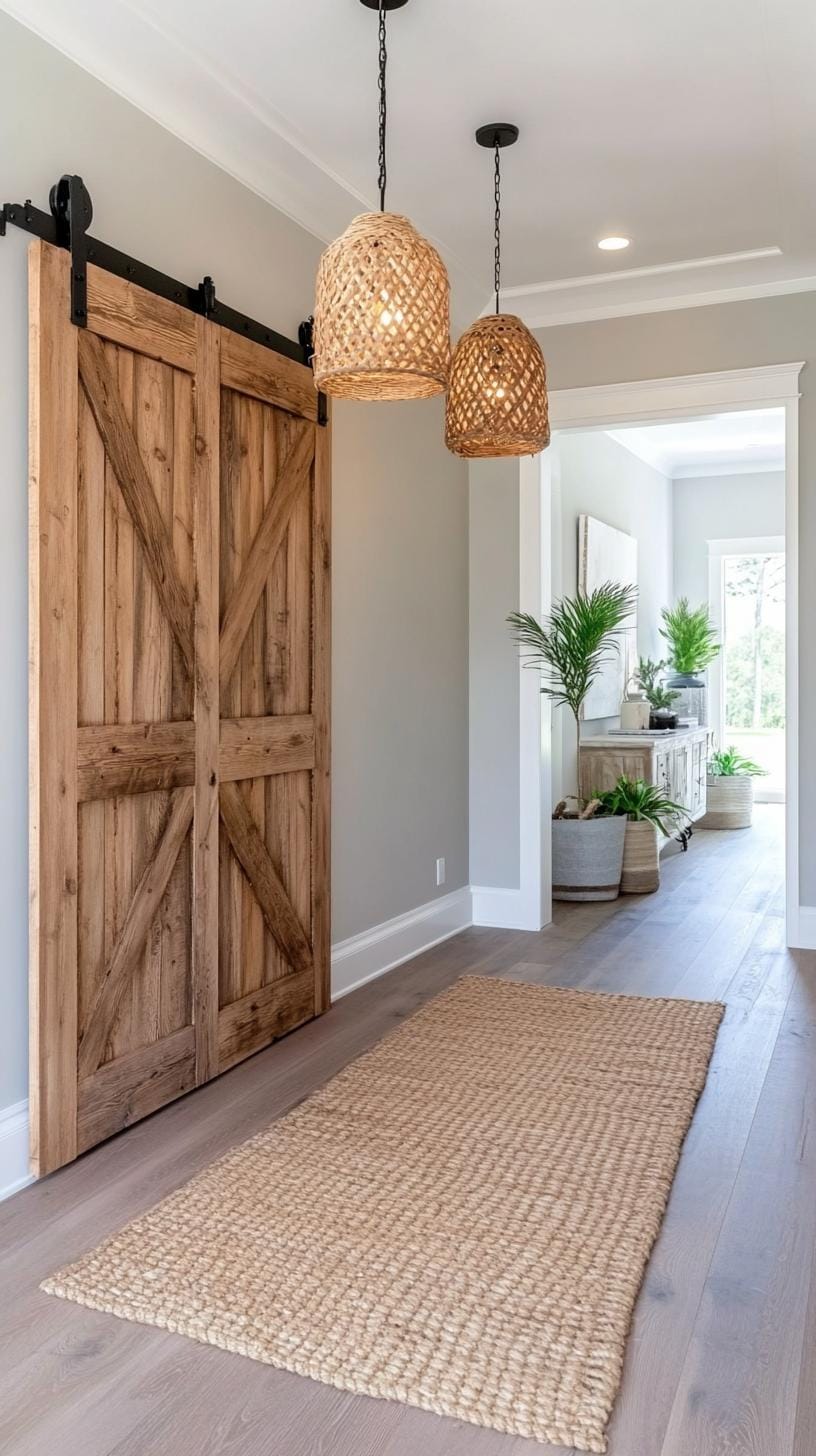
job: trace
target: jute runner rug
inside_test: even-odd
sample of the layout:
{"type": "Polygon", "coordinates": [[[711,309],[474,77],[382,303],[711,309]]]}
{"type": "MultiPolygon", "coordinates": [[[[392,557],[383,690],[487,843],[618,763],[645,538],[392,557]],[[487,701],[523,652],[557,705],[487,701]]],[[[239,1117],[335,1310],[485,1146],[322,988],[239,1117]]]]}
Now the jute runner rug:
{"type": "Polygon", "coordinates": [[[225,1156],[153,1209],[42,1286],[52,1293],[127,1319],[153,1324],[353,1392],[389,1398],[502,1431],[598,1453],[606,1450],[605,1427],[617,1391],[628,1327],[647,1259],[661,1222],[683,1139],[705,1078],[723,1008],[717,1004],[614,996],[466,976],[279,1122],[225,1156]]]}

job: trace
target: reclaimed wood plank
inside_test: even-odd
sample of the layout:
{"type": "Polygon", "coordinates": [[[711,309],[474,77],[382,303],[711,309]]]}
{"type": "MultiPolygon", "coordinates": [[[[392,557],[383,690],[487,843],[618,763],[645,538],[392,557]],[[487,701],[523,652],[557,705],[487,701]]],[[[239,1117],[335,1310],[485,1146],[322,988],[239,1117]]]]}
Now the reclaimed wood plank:
{"type": "Polygon", "coordinates": [[[88,330],[103,339],[127,347],[178,369],[194,372],[196,362],[195,316],[185,309],[89,263],[88,270],[88,330]]]}
{"type": "Polygon", "coordinates": [[[77,332],[69,322],[69,258],[63,251],[35,241],[29,249],[30,324],[29,519],[30,953],[30,1150],[32,1171],[41,1176],[76,1156],[77,916],[78,857],[76,780],[77,676],[77,436],[78,427],[77,332]]]}
{"type": "Polygon", "coordinates": [[[315,742],[314,721],[310,713],[275,717],[222,719],[219,758],[219,777],[222,783],[301,771],[312,771],[315,761],[315,742]]]}
{"type": "Polygon", "coordinates": [[[102,438],[133,521],[139,540],[172,631],[188,670],[193,673],[194,660],[191,602],[181,583],[172,547],[172,541],[122,402],[116,381],[106,363],[103,346],[93,334],[81,331],[79,347],[80,377],[102,438]]]}
{"type": "Polygon", "coordinates": [[[219,1050],[219,1070],[223,1072],[277,1038],[312,1018],[314,1001],[311,970],[307,970],[254,990],[220,1011],[218,1032],[219,1050]]]}
{"type": "Polygon", "coordinates": [[[264,587],[271,563],[284,539],[292,506],[307,482],[314,454],[314,431],[303,427],[298,433],[281,467],[278,485],[269,502],[225,611],[221,628],[220,676],[222,692],[227,686],[237,663],[240,650],[264,587]]]}
{"type": "Polygon", "coordinates": [[[153,792],[193,784],[195,777],[195,730],[193,722],[166,722],[88,725],[79,728],[77,750],[77,792],[80,801],[100,799],[122,794],[153,792]]]}
{"type": "Polygon", "coordinates": [[[234,783],[221,786],[220,810],[233,850],[256,896],[269,929],[289,963],[296,970],[313,970],[313,961],[309,941],[295,913],[262,839],[252,819],[240,788],[234,783]]]}
{"type": "Polygon", "coordinates": [[[195,594],[195,795],[193,837],[192,1009],[195,1032],[195,1077],[201,1084],[217,1071],[219,907],[219,769],[220,701],[218,671],[219,641],[219,444],[220,422],[220,334],[202,321],[199,325],[195,429],[195,505],[194,530],[195,594]]]}
{"type": "Polygon", "coordinates": [[[80,1081],[78,1093],[78,1149],[83,1151],[130,1126],[196,1085],[195,1033],[192,1027],[185,1027],[100,1067],[95,1073],[80,1081]]]}
{"type": "Polygon", "coordinates": [[[136,888],[119,936],[111,954],[105,975],[89,1014],[86,1029],[78,1048],[77,1059],[81,1078],[89,1076],[98,1068],[118,1003],[126,988],[128,976],[143,949],[145,936],[165,890],[182,843],[189,830],[193,813],[193,789],[185,788],[174,793],[166,824],[158,844],[136,888]]]}
{"type": "Polygon", "coordinates": [[[281,355],[272,355],[265,347],[228,330],[223,330],[222,363],[222,381],[225,386],[238,392],[311,421],[317,421],[318,402],[311,368],[281,355]]]}

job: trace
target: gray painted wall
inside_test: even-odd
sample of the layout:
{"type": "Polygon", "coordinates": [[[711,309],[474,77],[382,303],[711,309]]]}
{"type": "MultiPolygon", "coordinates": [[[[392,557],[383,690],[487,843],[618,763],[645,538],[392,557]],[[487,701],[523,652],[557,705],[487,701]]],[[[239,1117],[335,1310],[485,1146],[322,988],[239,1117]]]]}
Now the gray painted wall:
{"type": "MultiPolygon", "coordinates": [[[[467,883],[467,469],[444,451],[440,405],[429,405],[339,406],[335,418],[334,836],[335,938],[343,938],[467,883]],[[447,885],[435,890],[434,860],[447,856],[447,885]]],[[[0,91],[0,146],[3,198],[46,200],[49,186],[67,169],[83,174],[95,201],[94,233],[182,279],[197,280],[210,271],[223,299],[292,336],[312,305],[314,273],[323,244],[6,16],[0,13],[3,85],[0,91]]],[[[0,674],[4,690],[0,698],[0,918],[5,943],[0,985],[0,1109],[26,1096],[27,907],[27,770],[26,237],[12,229],[0,245],[0,674]]]]}
{"type": "MultiPolygon", "coordinates": [[[[799,540],[802,565],[799,602],[800,632],[800,738],[804,748],[812,735],[809,727],[816,719],[816,638],[807,628],[816,618],[816,574],[808,566],[816,557],[816,322],[816,291],[542,329],[537,332],[548,363],[550,387],[556,389],[802,361],[808,362],[801,375],[799,450],[799,540]]],[[[816,905],[816,775],[800,775],[800,894],[803,905],[816,905]]]]}
{"type": "MultiPolygon", "coordinates": [[[[560,464],[561,545],[560,587],[557,594],[574,595],[577,589],[578,515],[585,512],[636,538],[638,545],[638,649],[641,655],[659,657],[664,646],[658,632],[661,607],[672,599],[672,482],[601,430],[559,436],[553,447],[558,452],[560,464]]],[[[576,791],[577,773],[574,721],[566,709],[557,709],[555,719],[562,753],[553,752],[553,802],[576,791]]],[[[618,722],[617,718],[584,721],[581,734],[601,733],[618,722]]]]}
{"type": "Polygon", "coordinates": [[[466,468],[444,449],[441,400],[384,405],[345,404],[335,416],[334,475],[333,888],[335,941],[346,937],[468,883],[468,776],[467,753],[468,679],[468,512],[466,468]],[[436,890],[435,859],[446,857],[447,884],[436,890]]]}
{"type": "Polygon", "coordinates": [[[734,475],[674,480],[673,488],[674,566],[676,595],[687,596],[693,604],[707,601],[709,590],[708,567],[708,540],[785,534],[785,478],[783,472],[758,472],[734,475]]]}
{"type": "Polygon", "coordinates": [[[470,467],[470,883],[485,887],[513,888],[519,885],[519,721],[518,653],[504,620],[518,606],[519,580],[519,465],[515,460],[474,461],[470,467]]]}

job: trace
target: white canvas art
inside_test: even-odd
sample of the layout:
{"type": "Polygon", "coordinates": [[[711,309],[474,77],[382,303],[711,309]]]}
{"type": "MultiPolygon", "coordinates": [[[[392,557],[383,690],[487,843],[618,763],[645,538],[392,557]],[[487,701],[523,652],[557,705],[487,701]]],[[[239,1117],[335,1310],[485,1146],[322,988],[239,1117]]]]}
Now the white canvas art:
{"type": "MultiPolygon", "coordinates": [[[[578,567],[579,592],[589,594],[609,580],[616,584],[637,586],[637,542],[635,538],[589,515],[581,514],[579,518],[578,567]]],[[[626,684],[637,667],[637,610],[627,620],[618,638],[618,651],[611,654],[601,674],[591,688],[585,700],[582,716],[585,720],[614,717],[618,715],[626,684]]]]}

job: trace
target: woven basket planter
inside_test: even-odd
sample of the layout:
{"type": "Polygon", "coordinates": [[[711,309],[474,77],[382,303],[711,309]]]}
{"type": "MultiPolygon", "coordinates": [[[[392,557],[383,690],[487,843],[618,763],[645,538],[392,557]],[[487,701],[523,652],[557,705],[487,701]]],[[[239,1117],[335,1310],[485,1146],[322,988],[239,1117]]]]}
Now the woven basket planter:
{"type": "Polygon", "coordinates": [[[319,264],[314,320],[314,370],[316,387],[335,397],[374,401],[431,397],[446,390],[450,355],[449,284],[446,268],[435,249],[419,234],[407,218],[391,213],[366,213],[355,218],[343,234],[326,249],[319,264]]]}
{"type": "Polygon", "coordinates": [[[463,458],[491,458],[535,454],[546,448],[550,439],[545,362],[538,342],[518,317],[498,314],[478,319],[460,338],[452,357],[446,409],[445,439],[449,450],[463,458]]]}
{"type": "Polygon", "coordinates": [[[621,887],[621,893],[644,894],[655,892],[660,884],[659,856],[656,826],[645,821],[626,821],[621,887]]]}
{"type": "Polygon", "coordinates": [[[615,899],[619,892],[622,868],[626,821],[621,815],[586,820],[558,819],[552,820],[553,899],[568,901],[602,901],[615,899]]]}
{"type": "Polygon", "coordinates": [[[751,826],[754,795],[753,777],[746,773],[729,776],[707,776],[706,813],[701,822],[700,828],[722,830],[747,828],[751,826]]]}

